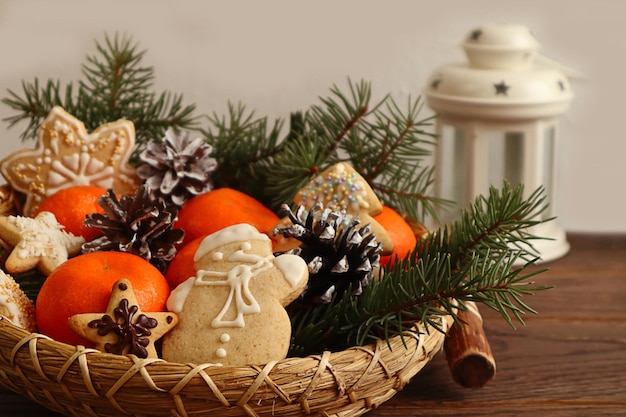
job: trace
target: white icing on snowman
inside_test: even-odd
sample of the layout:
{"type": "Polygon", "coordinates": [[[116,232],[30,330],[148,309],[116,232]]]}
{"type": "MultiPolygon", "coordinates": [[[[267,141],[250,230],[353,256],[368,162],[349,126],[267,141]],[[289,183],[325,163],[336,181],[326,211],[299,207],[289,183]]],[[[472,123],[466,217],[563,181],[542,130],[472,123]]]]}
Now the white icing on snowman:
{"type": "Polygon", "coordinates": [[[286,256],[282,255],[274,258],[274,263],[281,271],[286,279],[292,287],[296,287],[301,277],[306,273],[304,273],[305,269],[308,273],[308,268],[306,264],[302,262],[300,262],[300,258],[296,256],[286,256]]]}
{"type": "MultiPolygon", "coordinates": [[[[249,284],[251,279],[269,269],[275,264],[283,273],[285,278],[291,286],[295,287],[302,276],[302,264],[297,258],[281,256],[277,258],[272,255],[263,257],[250,253],[245,252],[251,248],[249,242],[241,242],[241,248],[229,256],[228,260],[234,262],[245,262],[234,267],[228,272],[202,270],[198,271],[197,277],[190,278],[173,290],[168,299],[167,304],[169,311],[180,313],[187,297],[194,285],[219,286],[231,286],[226,303],[218,315],[212,322],[212,327],[245,327],[244,314],[260,313],[260,306],[249,290],[249,284]],[[224,316],[234,302],[238,316],[233,320],[223,320],[224,316]],[[216,277],[225,279],[219,280],[210,280],[216,277]]],[[[268,241],[269,237],[246,224],[239,224],[217,232],[205,238],[201,243],[194,257],[195,262],[215,248],[236,240],[257,240],[268,241]]],[[[224,255],[222,252],[216,252],[211,256],[216,260],[222,260],[224,255]]]]}
{"type": "Polygon", "coordinates": [[[308,277],[308,269],[303,259],[295,255],[273,256],[270,238],[246,223],[228,227],[204,238],[193,257],[197,273],[176,287],[171,293],[167,303],[168,310],[179,314],[179,327],[165,338],[163,347],[164,357],[174,361],[198,361],[225,364],[259,363],[282,358],[286,355],[290,337],[290,320],[283,307],[303,289],[308,277]],[[261,326],[266,326],[270,317],[271,323],[280,327],[281,331],[270,336],[265,332],[254,340],[255,349],[250,347],[250,341],[245,335],[261,326]],[[188,326],[186,319],[188,298],[193,300],[193,307],[188,314],[194,317],[194,323],[188,326]],[[204,311],[202,332],[198,334],[197,313],[204,311]],[[217,295],[205,303],[198,302],[208,296],[217,295]],[[242,362],[244,358],[253,362],[242,362]],[[204,350],[208,344],[212,348],[204,350]]]}
{"type": "Polygon", "coordinates": [[[273,255],[263,257],[250,253],[245,253],[252,248],[249,242],[241,242],[241,249],[234,252],[228,257],[228,261],[235,262],[246,262],[237,265],[228,271],[218,271],[200,270],[194,285],[221,286],[230,286],[230,291],[224,307],[213,320],[211,324],[214,328],[229,327],[245,327],[244,315],[259,313],[261,309],[257,301],[251,293],[249,288],[250,280],[272,267],[273,255]],[[232,305],[234,299],[235,304],[236,318],[232,320],[224,320],[224,317],[232,305]],[[219,281],[211,278],[225,278],[219,281]]]}
{"type": "MultiPolygon", "coordinates": [[[[217,349],[216,348],[215,356],[219,358],[224,358],[226,357],[228,353],[226,349],[222,347],[221,347],[217,349]]],[[[231,340],[231,336],[227,333],[222,333],[224,334],[221,334],[219,339],[221,343],[227,343],[231,340]]]]}
{"type": "Polygon", "coordinates": [[[182,313],[184,304],[190,292],[193,288],[195,284],[196,277],[191,277],[186,280],[178,285],[175,289],[171,291],[166,304],[168,311],[176,313],[182,313]]]}
{"type": "MultiPolygon", "coordinates": [[[[216,286],[223,286],[230,285],[231,289],[225,305],[218,316],[213,321],[213,327],[225,327],[230,326],[243,327],[245,324],[243,314],[251,314],[260,312],[260,308],[249,290],[249,283],[252,278],[271,267],[274,259],[273,255],[264,257],[244,252],[250,249],[250,244],[242,241],[242,247],[228,258],[229,261],[245,261],[249,265],[238,265],[226,272],[201,270],[197,272],[197,277],[191,277],[176,287],[171,293],[167,302],[168,311],[180,313],[183,309],[184,303],[193,287],[197,285],[216,286]],[[237,319],[230,321],[225,321],[221,319],[232,303],[234,298],[237,309],[237,319]],[[210,277],[226,278],[222,280],[209,280],[210,277]]],[[[206,254],[218,247],[235,240],[270,240],[267,235],[260,233],[250,226],[245,224],[240,224],[219,231],[205,238],[201,243],[194,256],[195,263],[206,254]]],[[[212,259],[217,261],[223,259],[224,254],[218,251],[213,253],[212,259]]]]}

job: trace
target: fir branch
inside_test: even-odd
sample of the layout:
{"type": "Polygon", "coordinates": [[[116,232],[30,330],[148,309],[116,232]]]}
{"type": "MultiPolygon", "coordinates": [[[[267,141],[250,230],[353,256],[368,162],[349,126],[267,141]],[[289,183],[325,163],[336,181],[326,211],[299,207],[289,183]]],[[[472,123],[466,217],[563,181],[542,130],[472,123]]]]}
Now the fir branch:
{"type": "Polygon", "coordinates": [[[274,163],[271,171],[268,175],[269,206],[276,210],[284,203],[293,201],[295,195],[309,180],[320,172],[344,158],[339,155],[343,150],[343,143],[348,135],[353,135],[358,126],[362,124],[367,116],[371,97],[371,86],[364,81],[356,85],[349,82],[350,98],[343,94],[336,85],[331,88],[332,97],[320,98],[321,104],[312,105],[304,114],[292,115],[292,125],[286,140],[282,145],[282,153],[274,163]]]}
{"type": "Polygon", "coordinates": [[[8,122],[9,128],[23,121],[27,121],[27,126],[19,137],[23,140],[36,138],[39,127],[42,122],[48,114],[51,108],[62,102],[64,107],[69,113],[75,109],[73,94],[73,84],[68,84],[65,89],[65,94],[63,94],[60,81],[48,80],[44,85],[40,85],[40,82],[36,77],[32,83],[22,81],[23,98],[13,91],[8,89],[8,97],[3,98],[2,102],[18,112],[18,114],[4,118],[4,121],[8,122]]]}
{"type": "MultiPolygon", "coordinates": [[[[538,253],[532,248],[532,241],[543,238],[531,234],[532,227],[550,219],[541,220],[540,216],[547,208],[546,197],[542,186],[525,198],[523,184],[513,188],[509,182],[505,181],[500,189],[491,186],[487,196],[478,196],[475,201],[468,209],[463,211],[461,217],[450,230],[446,244],[453,257],[453,262],[458,265],[464,262],[464,257],[477,253],[484,258],[488,253],[492,255],[502,253],[512,257],[519,257],[525,261],[529,261],[537,257],[538,253]]],[[[444,240],[432,234],[434,240],[444,240]]]]}
{"type": "Polygon", "coordinates": [[[432,134],[427,133],[426,128],[431,125],[431,118],[419,119],[422,101],[409,99],[407,109],[401,109],[389,95],[373,104],[370,84],[366,82],[354,83],[348,81],[348,94],[333,85],[330,97],[320,98],[321,104],[311,105],[288,136],[294,139],[283,145],[283,151],[293,157],[290,164],[275,164],[273,171],[268,178],[271,190],[282,190],[275,198],[272,205],[276,207],[287,201],[291,201],[298,190],[319,172],[340,161],[348,161],[368,182],[381,199],[393,207],[417,220],[422,220],[425,213],[434,214],[433,205],[438,201],[429,195],[433,179],[433,168],[422,163],[431,153],[433,145],[432,134]],[[308,154],[301,153],[306,149],[308,154]]]}
{"type": "MultiPolygon", "coordinates": [[[[362,81],[356,85],[349,81],[350,99],[335,85],[331,89],[332,96],[320,99],[323,105],[313,105],[305,115],[305,122],[318,140],[326,146],[325,153],[327,157],[332,157],[342,146],[342,142],[358,133],[360,126],[365,123],[370,110],[371,92],[371,84],[362,81]]],[[[374,109],[378,109],[379,103],[374,109]]]]}
{"type": "Polygon", "coordinates": [[[296,137],[289,142],[288,146],[284,146],[283,150],[280,154],[276,155],[273,165],[274,169],[269,171],[267,177],[267,184],[265,191],[268,196],[268,203],[275,211],[279,202],[289,202],[293,201],[295,195],[294,190],[299,190],[306,186],[311,178],[319,174],[319,166],[324,166],[328,161],[323,148],[319,147],[316,143],[304,137],[296,137]]]}
{"type": "Polygon", "coordinates": [[[425,193],[430,190],[434,180],[434,167],[424,168],[420,167],[419,164],[411,165],[398,161],[394,163],[393,174],[385,174],[370,185],[375,192],[382,197],[386,204],[394,208],[399,212],[411,219],[423,219],[428,215],[435,219],[439,216],[435,210],[436,206],[446,205],[446,201],[435,198],[425,193]]]}
{"type": "Polygon", "coordinates": [[[393,98],[389,97],[384,102],[385,112],[378,109],[372,113],[372,121],[368,121],[362,134],[369,140],[365,141],[357,135],[352,135],[344,146],[353,156],[355,166],[370,183],[385,172],[387,166],[397,160],[407,163],[420,163],[424,157],[430,156],[431,152],[429,148],[433,146],[432,135],[423,129],[430,127],[432,118],[419,120],[419,113],[422,107],[421,100],[409,101],[406,111],[401,110],[393,98]]]}
{"type": "Polygon", "coordinates": [[[152,67],[141,66],[145,51],[137,51],[138,46],[128,37],[116,35],[113,39],[105,35],[105,45],[96,42],[96,54],[87,56],[86,61],[81,67],[84,80],[79,80],[77,89],[74,83],[68,83],[63,91],[60,82],[50,80],[41,85],[37,78],[32,83],[22,82],[23,97],[9,89],[8,96],[1,101],[18,112],[14,115],[6,118],[10,127],[23,121],[27,122],[27,126],[20,136],[22,140],[35,139],[40,125],[53,106],[60,106],[83,122],[88,131],[92,131],[102,124],[122,119],[132,120],[135,126],[137,147],[134,155],[139,154],[149,139],[163,137],[168,127],[179,129],[193,129],[197,127],[197,117],[193,115],[196,105],[183,105],[181,95],[166,91],[159,94],[150,91],[153,85],[154,76],[152,67]]]}
{"type": "Polygon", "coordinates": [[[429,328],[441,330],[440,315],[450,315],[457,321],[457,311],[465,309],[465,302],[471,300],[485,305],[499,312],[512,327],[515,320],[523,324],[523,314],[535,311],[523,301],[523,297],[549,287],[533,284],[528,280],[543,270],[526,271],[537,259],[527,245],[531,238],[539,238],[529,234],[526,228],[539,223],[538,217],[545,208],[543,193],[540,189],[525,200],[522,185],[512,189],[506,182],[500,191],[492,187],[488,197],[479,197],[458,222],[430,234],[411,256],[399,261],[389,270],[385,270],[381,278],[365,288],[360,297],[346,296],[328,305],[318,305],[311,311],[296,314],[293,318],[294,337],[292,343],[292,352],[297,355],[314,353],[318,349],[341,349],[354,344],[361,345],[381,338],[385,339],[411,330],[416,322],[423,322],[429,328]]]}
{"type": "Polygon", "coordinates": [[[235,105],[228,103],[228,116],[219,115],[215,113],[209,117],[209,127],[202,131],[207,141],[213,148],[212,156],[218,161],[218,166],[213,175],[216,188],[223,187],[235,188],[252,196],[269,206],[268,198],[264,189],[267,182],[267,175],[273,166],[273,158],[281,151],[280,134],[283,122],[279,119],[270,126],[267,118],[255,118],[254,112],[248,112],[243,104],[235,105]]]}
{"type": "Polygon", "coordinates": [[[83,91],[94,97],[100,97],[99,103],[111,114],[120,115],[120,110],[144,101],[147,89],[151,86],[153,79],[153,72],[151,68],[139,66],[145,51],[136,52],[136,46],[131,45],[131,41],[128,37],[119,40],[117,35],[113,41],[109,37],[105,38],[106,48],[100,44],[96,44],[98,55],[87,56],[87,64],[83,65],[83,72],[86,82],[80,80],[80,86],[83,91]]]}
{"type": "Polygon", "coordinates": [[[438,201],[430,196],[433,173],[432,167],[423,165],[422,161],[431,154],[432,136],[426,130],[432,119],[420,119],[419,115],[422,105],[420,100],[410,100],[406,109],[401,109],[389,95],[373,104],[370,84],[364,81],[353,83],[348,80],[348,91],[344,92],[335,85],[330,88],[330,96],[320,98],[320,103],[312,105],[306,111],[292,113],[290,130],[281,141],[278,136],[283,121],[277,120],[271,129],[266,118],[255,119],[241,107],[229,106],[228,117],[213,115],[209,121],[209,126],[204,132],[207,140],[215,149],[213,155],[221,164],[219,171],[214,174],[222,186],[229,186],[250,194],[277,212],[282,204],[291,202],[298,191],[317,174],[339,161],[349,161],[386,203],[417,220],[422,220],[425,214],[434,214],[433,205],[438,201]]]}
{"type": "Polygon", "coordinates": [[[434,204],[439,202],[428,194],[433,182],[434,168],[424,164],[424,160],[431,155],[431,149],[434,145],[432,134],[425,130],[431,126],[432,117],[420,120],[419,115],[423,105],[420,98],[413,101],[409,98],[406,110],[402,110],[390,96],[385,102],[385,111],[376,111],[373,115],[373,120],[363,134],[364,138],[353,136],[346,142],[345,147],[355,168],[368,182],[372,188],[386,203],[414,219],[423,219],[426,213],[435,216],[434,204]]]}

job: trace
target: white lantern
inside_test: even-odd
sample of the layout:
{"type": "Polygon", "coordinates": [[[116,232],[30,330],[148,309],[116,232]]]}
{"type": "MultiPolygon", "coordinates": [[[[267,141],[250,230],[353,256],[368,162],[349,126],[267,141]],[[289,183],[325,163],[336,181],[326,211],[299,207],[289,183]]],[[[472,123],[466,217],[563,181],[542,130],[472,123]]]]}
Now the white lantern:
{"type": "MultiPolygon", "coordinates": [[[[539,45],[530,31],[523,25],[494,24],[483,26],[470,32],[462,45],[470,62],[443,66],[431,75],[424,92],[429,107],[437,113],[438,144],[436,150],[435,193],[439,197],[459,202],[459,210],[449,210],[440,214],[443,221],[454,220],[463,206],[481,194],[486,194],[491,185],[501,186],[505,178],[513,185],[523,184],[528,195],[543,185],[549,208],[541,215],[547,218],[554,217],[555,164],[559,117],[567,110],[573,96],[567,76],[553,65],[540,65],[535,62],[539,45]]],[[[532,242],[544,262],[566,255],[569,249],[565,233],[553,220],[537,226],[530,232],[551,239],[532,242]]]]}

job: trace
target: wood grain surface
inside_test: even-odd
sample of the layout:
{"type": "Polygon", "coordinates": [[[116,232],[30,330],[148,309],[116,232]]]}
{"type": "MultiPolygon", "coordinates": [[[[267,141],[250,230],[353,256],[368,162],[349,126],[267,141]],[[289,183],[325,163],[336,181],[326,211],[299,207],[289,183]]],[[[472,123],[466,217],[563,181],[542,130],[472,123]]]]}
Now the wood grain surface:
{"type": "MultiPolygon", "coordinates": [[[[496,378],[481,389],[464,388],[453,381],[444,353],[439,354],[403,390],[376,410],[367,413],[367,417],[467,416],[626,416],[626,235],[604,235],[570,234],[571,252],[565,257],[546,265],[550,270],[538,276],[537,281],[555,288],[537,294],[526,301],[540,313],[526,317],[526,325],[513,330],[495,313],[481,306],[485,329],[497,366],[496,378]]],[[[26,398],[0,390],[0,416],[54,417],[59,415],[42,408],[26,398]]]]}

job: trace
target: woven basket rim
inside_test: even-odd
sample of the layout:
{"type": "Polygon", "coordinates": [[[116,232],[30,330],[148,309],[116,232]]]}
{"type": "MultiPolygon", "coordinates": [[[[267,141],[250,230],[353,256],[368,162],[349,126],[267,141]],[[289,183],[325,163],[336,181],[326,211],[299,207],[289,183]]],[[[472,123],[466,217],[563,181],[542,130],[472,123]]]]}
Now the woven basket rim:
{"type": "MultiPolygon", "coordinates": [[[[185,364],[168,362],[162,359],[140,359],[133,355],[123,356],[104,353],[90,348],[65,344],[38,333],[30,333],[0,315],[0,386],[27,397],[51,410],[68,416],[115,417],[122,415],[135,415],[144,417],[217,415],[226,417],[233,416],[359,416],[381,405],[404,387],[443,347],[445,333],[429,328],[428,332],[422,323],[417,323],[413,332],[363,346],[354,346],[342,351],[299,357],[292,357],[262,365],[238,366],[220,366],[209,364],[185,364]]],[[[449,316],[440,316],[444,331],[450,327],[452,320],[449,316]]],[[[424,233],[423,225],[411,224],[416,232],[424,233]]]]}
{"type": "MultiPolygon", "coordinates": [[[[283,416],[316,415],[359,416],[383,403],[403,388],[442,347],[445,333],[431,329],[427,332],[421,323],[416,324],[415,331],[364,346],[356,346],[340,351],[302,357],[293,357],[259,366],[219,366],[208,364],[185,364],[168,362],[161,359],[140,359],[132,355],[124,356],[103,353],[93,349],[61,343],[41,334],[29,332],[16,326],[5,317],[0,316],[0,386],[30,398],[53,411],[69,416],[86,416],[103,417],[124,415],[159,416],[186,416],[209,415],[232,416],[283,416]]],[[[444,330],[450,325],[451,319],[445,315],[442,319],[444,330]]]]}

